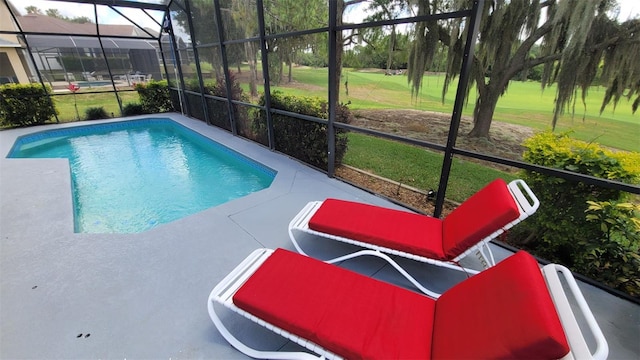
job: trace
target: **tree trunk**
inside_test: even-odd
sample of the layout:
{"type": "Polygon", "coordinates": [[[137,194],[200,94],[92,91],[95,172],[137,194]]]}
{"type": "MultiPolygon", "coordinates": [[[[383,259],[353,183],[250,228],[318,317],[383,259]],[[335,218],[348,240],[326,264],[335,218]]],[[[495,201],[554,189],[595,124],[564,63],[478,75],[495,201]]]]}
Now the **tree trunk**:
{"type": "Polygon", "coordinates": [[[258,96],[257,85],[257,75],[256,54],[254,48],[250,42],[246,42],[244,46],[250,71],[250,77],[249,75],[250,85],[249,83],[250,90],[250,94],[253,98],[258,96]]]}
{"type": "Polygon", "coordinates": [[[472,137],[476,137],[489,139],[489,131],[496,106],[501,93],[495,86],[488,85],[486,93],[480,94],[476,106],[474,117],[474,125],[468,136],[472,137]]]}
{"type": "Polygon", "coordinates": [[[512,60],[510,65],[501,71],[494,70],[486,83],[481,71],[476,71],[476,84],[478,91],[478,98],[474,112],[474,126],[467,136],[490,139],[489,132],[493,118],[494,113],[499,99],[505,91],[510,80],[519,71],[523,69],[523,60],[519,61],[512,60]]]}
{"type": "MultiPolygon", "coordinates": [[[[342,66],[343,44],[344,40],[343,38],[342,31],[336,31],[336,47],[335,51],[336,53],[336,80],[334,83],[335,103],[339,105],[341,75],[342,73],[342,66]]],[[[336,22],[336,26],[341,26],[343,23],[343,14],[345,7],[344,0],[338,0],[337,3],[336,22]]]]}
{"type": "Polygon", "coordinates": [[[396,36],[395,31],[395,26],[392,26],[392,30],[391,35],[389,41],[388,56],[386,70],[386,74],[391,74],[391,68],[393,60],[393,54],[395,46],[395,40],[396,36]]]}
{"type": "Polygon", "coordinates": [[[220,59],[213,55],[208,59],[212,65],[212,68],[215,78],[218,79],[223,77],[223,68],[220,61],[216,61],[220,59]]]}
{"type": "Polygon", "coordinates": [[[288,64],[288,83],[291,83],[292,81],[292,61],[289,61],[288,64]]]}

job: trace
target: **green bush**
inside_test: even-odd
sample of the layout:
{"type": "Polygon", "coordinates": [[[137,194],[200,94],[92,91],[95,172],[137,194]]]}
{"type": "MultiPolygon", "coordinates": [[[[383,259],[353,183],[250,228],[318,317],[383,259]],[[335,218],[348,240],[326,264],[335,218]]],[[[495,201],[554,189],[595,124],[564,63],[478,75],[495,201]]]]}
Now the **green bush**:
{"type": "Polygon", "coordinates": [[[173,110],[177,111],[177,110],[182,108],[182,101],[181,96],[178,90],[173,89],[169,89],[169,97],[171,104],[173,110]]]}
{"type": "Polygon", "coordinates": [[[139,95],[143,109],[147,113],[160,113],[174,111],[174,109],[168,86],[166,81],[152,81],[148,83],[142,83],[136,84],[135,88],[139,95]]]}
{"type": "MultiPolygon", "coordinates": [[[[231,125],[229,119],[228,102],[221,100],[207,98],[208,115],[212,125],[231,131],[231,125]]],[[[251,124],[246,107],[235,104],[233,103],[234,117],[239,135],[250,138],[254,138],[251,132],[251,124]]],[[[204,94],[227,98],[226,81],[224,77],[217,77],[216,80],[206,80],[203,82],[204,88],[204,94]]],[[[184,94],[188,101],[189,109],[191,116],[198,119],[205,120],[204,112],[202,107],[200,95],[184,94]]],[[[248,102],[248,100],[244,95],[242,89],[232,73],[228,74],[231,85],[231,99],[248,102]]],[[[184,89],[200,93],[200,85],[198,79],[186,79],[184,89]]]]}
{"type": "Polygon", "coordinates": [[[0,86],[0,124],[7,126],[29,126],[42,124],[52,119],[58,112],[52,98],[49,97],[51,90],[49,86],[43,87],[39,84],[8,84],[0,86]]]}
{"type": "MultiPolygon", "coordinates": [[[[214,101],[208,102],[210,116],[212,124],[226,129],[231,130],[229,122],[228,109],[228,102],[214,101]]],[[[247,107],[233,104],[233,112],[237,130],[239,135],[250,138],[254,138],[251,129],[251,122],[249,118],[247,107]]],[[[232,72],[228,76],[231,86],[231,99],[248,102],[248,98],[244,95],[243,90],[232,72]]],[[[227,98],[226,79],[222,77],[216,80],[215,84],[208,85],[207,89],[211,95],[227,98]]]]}
{"type": "Polygon", "coordinates": [[[123,106],[122,111],[123,116],[130,116],[141,115],[146,114],[146,113],[142,104],[138,103],[128,103],[123,106]]]}
{"type": "Polygon", "coordinates": [[[303,52],[297,55],[296,62],[301,65],[309,66],[314,67],[328,67],[327,57],[319,54],[315,54],[312,52],[303,52]]]}
{"type": "MultiPolygon", "coordinates": [[[[327,125],[277,114],[272,114],[271,118],[273,122],[275,143],[275,149],[298,159],[304,162],[325,170],[328,168],[328,156],[327,152],[328,146],[327,125]]],[[[328,115],[328,103],[317,98],[288,96],[277,91],[271,94],[271,106],[276,109],[327,119],[328,115]]],[[[335,157],[336,165],[340,164],[347,149],[348,138],[345,130],[337,129],[335,143],[335,157]]],[[[253,122],[253,127],[259,142],[267,143],[266,113],[260,110],[253,122]]],[[[350,123],[353,117],[347,106],[342,104],[337,107],[336,122],[350,123]]],[[[264,106],[264,94],[260,100],[260,104],[264,106]]]]}
{"type": "MultiPolygon", "coordinates": [[[[185,79],[185,90],[200,93],[200,86],[199,79],[195,78],[190,78],[192,79],[185,79]]],[[[204,93],[207,94],[212,94],[212,90],[211,90],[215,85],[216,84],[209,80],[203,82],[204,86],[204,93]]]]}
{"type": "Polygon", "coordinates": [[[109,118],[109,116],[106,111],[103,107],[90,107],[85,110],[85,114],[86,120],[95,120],[109,118]]]}
{"type": "MultiPolygon", "coordinates": [[[[523,171],[522,177],[529,185],[539,199],[541,204],[535,215],[512,230],[507,241],[517,246],[528,250],[548,260],[565,264],[573,270],[624,291],[628,287],[626,283],[612,280],[616,271],[624,271],[622,264],[632,249],[628,246],[636,241],[632,239],[620,239],[629,233],[617,229],[613,241],[610,232],[602,232],[608,220],[596,221],[594,217],[585,215],[591,204],[605,202],[618,203],[624,201],[627,194],[617,190],[608,189],[582,182],[563,179],[532,171],[523,171]],[[592,264],[598,263],[609,264],[595,272],[592,264]],[[614,270],[610,264],[618,264],[614,270]]],[[[616,181],[635,184],[640,178],[640,172],[636,163],[640,158],[640,153],[616,153],[603,148],[598,145],[571,139],[565,134],[554,134],[550,132],[542,132],[528,139],[523,144],[526,148],[523,158],[530,163],[616,181]]],[[[634,279],[638,278],[637,266],[634,279]]],[[[624,276],[634,276],[632,272],[624,276]]]]}
{"type": "Polygon", "coordinates": [[[640,248],[640,206],[625,202],[613,201],[606,201],[600,202],[588,201],[586,220],[591,223],[598,225],[600,232],[595,241],[582,241],[581,245],[585,247],[583,257],[577,260],[577,268],[582,269],[584,275],[597,279],[633,296],[640,297],[640,256],[637,252],[640,248]]]}
{"type": "Polygon", "coordinates": [[[206,121],[206,117],[202,103],[202,96],[199,94],[188,93],[184,92],[183,95],[186,104],[188,108],[188,113],[192,118],[198,119],[202,121],[206,121]]]}

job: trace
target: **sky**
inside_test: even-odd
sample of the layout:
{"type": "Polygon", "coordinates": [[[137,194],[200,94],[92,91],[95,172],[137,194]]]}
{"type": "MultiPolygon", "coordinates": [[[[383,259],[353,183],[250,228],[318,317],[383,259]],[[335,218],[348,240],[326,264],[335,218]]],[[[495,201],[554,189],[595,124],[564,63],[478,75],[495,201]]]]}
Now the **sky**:
{"type": "MultiPolygon", "coordinates": [[[[620,13],[618,17],[620,21],[624,21],[630,18],[636,17],[640,17],[640,0],[617,0],[620,7],[620,13]]],[[[364,16],[362,11],[356,7],[352,7],[351,11],[347,8],[345,16],[349,22],[356,23],[361,22],[361,20],[364,16]]],[[[362,3],[361,7],[366,7],[366,3],[362,3]]]]}
{"type": "Polygon", "coordinates": [[[619,0],[619,4],[621,9],[619,17],[621,21],[627,20],[631,18],[640,14],[640,0],[619,0]]]}
{"type": "MultiPolygon", "coordinates": [[[[58,8],[61,14],[73,18],[73,17],[84,16],[93,17],[93,6],[88,4],[68,3],[56,1],[34,0],[10,0],[20,11],[24,11],[24,7],[32,5],[44,10],[51,8],[58,8]]],[[[619,19],[623,21],[635,16],[640,16],[640,0],[618,0],[621,9],[619,19]]],[[[117,14],[105,6],[99,6],[98,15],[100,19],[100,23],[109,24],[131,24],[127,20],[117,14]]],[[[137,9],[123,9],[122,12],[143,27],[158,28],[158,26],[154,21],[137,9]]],[[[162,13],[158,12],[151,12],[157,21],[161,22],[162,13]]],[[[354,11],[346,17],[355,16],[354,11]]]]}

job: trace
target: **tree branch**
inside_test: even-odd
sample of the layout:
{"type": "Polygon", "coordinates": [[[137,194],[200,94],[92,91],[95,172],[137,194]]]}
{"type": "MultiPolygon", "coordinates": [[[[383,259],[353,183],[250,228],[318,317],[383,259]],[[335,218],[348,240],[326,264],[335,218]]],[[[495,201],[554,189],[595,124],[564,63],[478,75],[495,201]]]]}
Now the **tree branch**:
{"type": "MultiPolygon", "coordinates": [[[[524,63],[533,45],[545,35],[552,30],[553,24],[551,20],[549,20],[539,27],[526,39],[522,42],[512,57],[509,63],[508,69],[518,67],[518,63],[524,63]],[[517,63],[513,63],[517,61],[517,63]]],[[[521,69],[515,69],[515,74],[521,69]]]]}
{"type": "MultiPolygon", "coordinates": [[[[343,45],[349,45],[353,43],[354,43],[354,38],[359,36],[360,35],[359,32],[352,31],[349,35],[343,38],[343,45]]],[[[370,44],[364,37],[360,37],[362,41],[363,41],[368,44],[370,44]]]]}
{"type": "Polygon", "coordinates": [[[523,69],[525,68],[529,68],[534,67],[538,65],[553,61],[560,60],[562,56],[562,53],[555,53],[557,54],[548,55],[543,57],[535,58],[527,60],[523,63],[523,69]]]}
{"type": "Polygon", "coordinates": [[[448,30],[442,26],[438,26],[438,35],[439,41],[440,41],[446,45],[449,46],[451,39],[450,35],[449,30],[448,30]]]}
{"type": "MultiPolygon", "coordinates": [[[[521,70],[525,68],[529,68],[552,61],[556,61],[562,59],[562,53],[557,53],[541,57],[524,60],[520,69],[516,69],[513,73],[514,74],[521,70]]],[[[608,39],[600,43],[594,45],[587,50],[594,52],[618,43],[623,37],[621,36],[617,36],[608,39]]],[[[640,43],[640,40],[631,40],[633,41],[628,41],[628,43],[640,43]]],[[[635,30],[638,31],[638,29],[635,30]]],[[[514,58],[515,61],[515,55],[514,58]]]]}
{"type": "MultiPolygon", "coordinates": [[[[348,1],[344,1],[344,8],[348,7],[349,6],[353,5],[367,1],[368,0],[350,0],[348,1]]],[[[331,0],[333,1],[335,0],[331,0]]]]}
{"type": "Polygon", "coordinates": [[[553,4],[555,4],[556,1],[554,0],[546,0],[548,1],[544,1],[540,3],[540,6],[541,8],[549,6],[553,4]]]}

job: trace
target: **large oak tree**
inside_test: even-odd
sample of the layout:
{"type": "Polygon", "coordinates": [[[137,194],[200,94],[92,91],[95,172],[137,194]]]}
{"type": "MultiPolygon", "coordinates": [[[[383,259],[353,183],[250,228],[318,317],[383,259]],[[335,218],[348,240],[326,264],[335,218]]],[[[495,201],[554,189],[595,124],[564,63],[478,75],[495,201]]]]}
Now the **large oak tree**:
{"type": "MultiPolygon", "coordinates": [[[[583,101],[588,89],[597,80],[608,89],[600,111],[612,101],[615,106],[622,97],[635,98],[632,107],[635,112],[640,103],[640,61],[636,60],[640,52],[640,19],[633,19],[620,24],[615,18],[616,0],[487,0],[484,4],[479,36],[473,61],[470,89],[475,82],[478,94],[474,112],[474,126],[469,135],[488,138],[493,115],[499,98],[506,91],[510,81],[520,73],[538,65],[544,65],[542,88],[552,83],[557,83],[557,95],[552,123],[554,127],[560,115],[568,108],[574,108],[580,89],[583,101]],[[532,56],[531,48],[538,43],[542,45],[539,54],[532,56]]],[[[444,24],[436,22],[424,22],[416,26],[416,35],[409,63],[409,78],[414,94],[421,88],[424,71],[429,68],[438,40],[448,46],[448,68],[443,94],[459,72],[463,54],[463,43],[466,36],[468,21],[461,19],[444,24]]],[[[429,14],[451,9],[471,8],[471,0],[418,0],[417,5],[419,14],[429,14]]]]}

